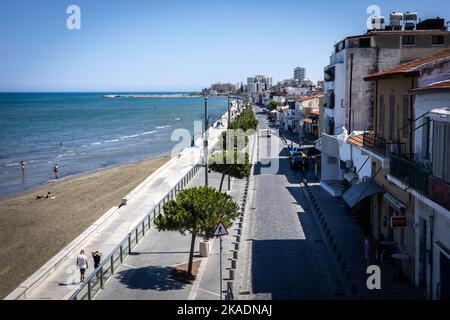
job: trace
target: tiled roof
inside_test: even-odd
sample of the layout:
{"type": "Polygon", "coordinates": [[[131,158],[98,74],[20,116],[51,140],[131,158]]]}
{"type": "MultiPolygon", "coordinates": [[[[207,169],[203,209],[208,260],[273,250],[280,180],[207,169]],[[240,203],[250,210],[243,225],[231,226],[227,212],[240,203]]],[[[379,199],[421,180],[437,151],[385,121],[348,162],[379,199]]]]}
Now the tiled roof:
{"type": "Polygon", "coordinates": [[[450,58],[450,49],[439,52],[439,53],[422,58],[411,61],[391,68],[386,69],[370,75],[364,78],[364,80],[373,80],[403,75],[407,76],[408,75],[419,75],[419,68],[424,65],[432,62],[447,58],[450,58]]]}
{"type": "Polygon", "coordinates": [[[414,92],[420,92],[436,90],[450,90],[450,80],[446,80],[441,82],[433,83],[429,85],[417,88],[412,90],[414,92]]]}
{"type": "Polygon", "coordinates": [[[361,135],[358,135],[350,137],[347,138],[347,142],[351,143],[357,146],[362,147],[363,145],[363,134],[359,134],[361,135]]]}
{"type": "Polygon", "coordinates": [[[315,94],[311,96],[300,97],[300,98],[296,100],[299,102],[301,102],[310,100],[323,97],[325,95],[322,93],[318,94],[315,94]]]}

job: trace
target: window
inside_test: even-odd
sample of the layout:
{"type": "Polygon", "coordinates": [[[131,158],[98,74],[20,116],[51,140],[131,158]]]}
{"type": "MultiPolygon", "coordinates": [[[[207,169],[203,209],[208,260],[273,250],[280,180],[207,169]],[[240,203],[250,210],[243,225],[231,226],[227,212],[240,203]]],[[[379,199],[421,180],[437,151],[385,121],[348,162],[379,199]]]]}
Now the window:
{"type": "Polygon", "coordinates": [[[384,127],[385,113],[384,96],[382,95],[380,95],[380,104],[379,121],[379,127],[380,135],[384,135],[384,127]]]}
{"type": "Polygon", "coordinates": [[[389,139],[392,141],[394,141],[395,137],[395,97],[394,95],[390,95],[389,108],[389,139]]]}
{"type": "Polygon", "coordinates": [[[404,95],[403,100],[403,110],[402,115],[403,121],[402,125],[403,129],[403,136],[404,138],[408,138],[408,134],[410,129],[409,124],[409,97],[408,95],[404,95]]]}
{"type": "Polygon", "coordinates": [[[415,43],[415,37],[413,36],[403,36],[403,45],[414,45],[415,43]]]}
{"type": "Polygon", "coordinates": [[[433,35],[432,38],[432,44],[435,45],[443,45],[444,43],[444,36],[442,35],[433,35]]]}
{"type": "Polygon", "coordinates": [[[430,121],[430,117],[424,117],[422,120],[422,125],[423,125],[421,129],[422,131],[422,158],[428,160],[430,159],[430,128],[431,130],[430,121]]]}
{"type": "Polygon", "coordinates": [[[369,38],[360,38],[359,41],[359,47],[362,48],[370,48],[371,46],[371,39],[369,38]]]}
{"type": "Polygon", "coordinates": [[[448,123],[437,121],[433,121],[433,141],[432,145],[433,153],[433,167],[432,171],[434,176],[450,184],[450,166],[447,165],[450,161],[450,149],[448,146],[448,142],[450,138],[450,124],[448,123]]]}

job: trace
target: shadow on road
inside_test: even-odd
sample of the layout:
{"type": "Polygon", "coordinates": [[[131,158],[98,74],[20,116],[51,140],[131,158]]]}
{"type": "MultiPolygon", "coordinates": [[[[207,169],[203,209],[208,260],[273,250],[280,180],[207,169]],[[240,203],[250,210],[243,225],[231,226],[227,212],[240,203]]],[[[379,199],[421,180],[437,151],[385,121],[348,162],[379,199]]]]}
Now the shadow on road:
{"type": "Polygon", "coordinates": [[[146,266],[138,268],[128,269],[121,271],[117,274],[117,278],[121,284],[125,285],[128,289],[152,290],[163,291],[184,289],[184,284],[171,278],[171,273],[175,268],[170,267],[146,266]]]}

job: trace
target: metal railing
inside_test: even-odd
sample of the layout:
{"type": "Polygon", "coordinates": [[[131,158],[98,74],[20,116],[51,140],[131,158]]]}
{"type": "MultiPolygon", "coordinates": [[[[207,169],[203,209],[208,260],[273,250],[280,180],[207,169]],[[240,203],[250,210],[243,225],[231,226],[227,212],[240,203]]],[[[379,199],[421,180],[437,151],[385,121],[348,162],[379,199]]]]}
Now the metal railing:
{"type": "Polygon", "coordinates": [[[200,164],[196,164],[186,175],[181,178],[175,186],[164,195],[164,196],[149,212],[132,230],[103,260],[98,267],[85,281],[70,298],[70,300],[91,300],[103,287],[107,280],[111,277],[127,256],[131,254],[132,250],[151,228],[152,222],[159,214],[163,212],[163,205],[167,202],[175,198],[176,194],[185,188],[189,182],[203,166],[200,164]]]}
{"type": "Polygon", "coordinates": [[[426,168],[421,167],[415,163],[398,155],[390,154],[390,174],[403,182],[410,187],[426,196],[428,192],[428,188],[429,176],[431,174],[431,170],[426,168]]]}

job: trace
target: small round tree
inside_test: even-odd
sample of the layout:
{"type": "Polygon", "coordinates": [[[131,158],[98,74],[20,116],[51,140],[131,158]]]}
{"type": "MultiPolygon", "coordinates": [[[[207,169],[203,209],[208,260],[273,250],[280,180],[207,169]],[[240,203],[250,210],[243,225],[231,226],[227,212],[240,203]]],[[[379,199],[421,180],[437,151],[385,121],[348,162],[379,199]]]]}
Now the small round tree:
{"type": "Polygon", "coordinates": [[[245,153],[236,150],[232,151],[221,151],[213,153],[208,161],[210,162],[209,167],[212,171],[217,172],[222,174],[219,191],[222,191],[223,182],[226,175],[239,179],[242,179],[250,176],[251,172],[252,165],[249,160],[249,155],[246,151],[245,153]]]}
{"type": "Polygon", "coordinates": [[[202,186],[186,189],[177,194],[175,199],[168,202],[163,206],[164,214],[160,214],[155,220],[155,225],[159,231],[177,231],[184,235],[187,233],[191,233],[191,242],[188,266],[188,275],[192,277],[192,270],[195,241],[198,236],[207,239],[214,237],[214,230],[218,223],[222,222],[227,228],[232,226],[233,220],[237,218],[239,214],[239,208],[229,195],[218,191],[211,187],[202,186]]]}

